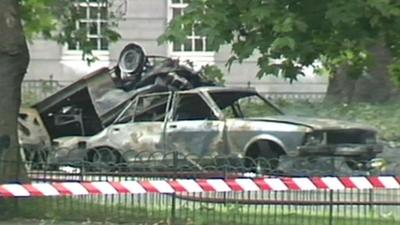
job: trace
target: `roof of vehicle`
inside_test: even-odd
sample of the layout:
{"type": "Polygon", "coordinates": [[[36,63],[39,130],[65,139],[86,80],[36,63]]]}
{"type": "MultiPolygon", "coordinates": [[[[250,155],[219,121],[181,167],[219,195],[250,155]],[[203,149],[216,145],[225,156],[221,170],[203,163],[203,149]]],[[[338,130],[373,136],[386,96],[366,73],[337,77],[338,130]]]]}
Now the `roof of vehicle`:
{"type": "MultiPolygon", "coordinates": [[[[190,94],[202,92],[214,92],[212,93],[219,92],[240,92],[253,93],[257,93],[257,91],[253,88],[234,87],[216,86],[201,86],[203,87],[199,87],[187,90],[178,90],[174,92],[176,92],[184,94],[190,94]]],[[[165,91],[163,92],[159,92],[147,93],[137,96],[150,96],[164,94],[172,92],[170,91],[165,91]]]]}
{"type": "Polygon", "coordinates": [[[186,93],[205,92],[233,92],[231,91],[238,92],[255,92],[257,91],[253,88],[251,88],[245,87],[247,88],[241,87],[234,87],[216,86],[203,86],[205,87],[200,87],[188,90],[182,91],[179,92],[186,93]]]}

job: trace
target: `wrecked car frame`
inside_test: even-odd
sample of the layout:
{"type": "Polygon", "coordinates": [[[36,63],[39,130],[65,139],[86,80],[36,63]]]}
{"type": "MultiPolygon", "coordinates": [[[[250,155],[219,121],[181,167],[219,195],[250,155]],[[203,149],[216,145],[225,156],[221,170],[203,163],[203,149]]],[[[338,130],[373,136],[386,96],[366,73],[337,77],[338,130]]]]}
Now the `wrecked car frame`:
{"type": "Polygon", "coordinates": [[[91,73],[31,106],[28,114],[22,110],[20,114],[19,123],[20,142],[23,147],[32,146],[32,140],[42,140],[43,147],[48,149],[52,139],[68,136],[91,136],[96,134],[112,123],[129,101],[139,94],[152,93],[173,90],[184,90],[206,85],[213,85],[210,81],[203,78],[201,71],[196,71],[176,60],[158,56],[145,56],[142,48],[135,44],[128,44],[121,53],[118,65],[110,68],[101,68],[91,73]],[[33,132],[38,130],[42,132],[33,132]]]}
{"type": "MultiPolygon", "coordinates": [[[[284,115],[280,110],[254,90],[235,88],[220,87],[206,79],[202,71],[196,71],[176,60],[164,57],[146,56],[141,47],[135,44],[129,44],[122,50],[117,66],[110,68],[102,68],[88,75],[32,106],[32,113],[19,115],[22,148],[30,145],[43,144],[50,163],[63,164],[85,160],[92,162],[97,161],[107,164],[111,163],[130,162],[141,152],[165,152],[178,151],[195,155],[201,158],[215,158],[221,156],[237,159],[252,159],[246,166],[260,158],[269,159],[280,158],[284,156],[343,156],[351,159],[366,160],[374,158],[383,148],[377,143],[375,130],[361,125],[325,119],[294,117],[284,115]]],[[[279,163],[269,163],[269,167],[276,168],[279,163]]]]}
{"type": "MultiPolygon", "coordinates": [[[[56,139],[58,149],[51,158],[52,163],[60,164],[79,161],[85,159],[91,162],[117,163],[134,161],[136,155],[143,151],[150,152],[159,152],[178,151],[191,154],[201,158],[227,157],[234,159],[240,158],[256,160],[260,158],[274,159],[283,156],[310,156],[314,157],[323,156],[342,156],[354,160],[367,160],[373,158],[382,151],[382,146],[376,142],[376,133],[374,129],[364,126],[347,122],[324,119],[308,118],[286,116],[270,102],[253,90],[236,88],[216,87],[201,87],[185,91],[164,92],[140,95],[130,102],[113,123],[98,134],[91,137],[68,137],[56,139]]],[[[275,169],[279,163],[271,164],[267,165],[275,169]]]]}

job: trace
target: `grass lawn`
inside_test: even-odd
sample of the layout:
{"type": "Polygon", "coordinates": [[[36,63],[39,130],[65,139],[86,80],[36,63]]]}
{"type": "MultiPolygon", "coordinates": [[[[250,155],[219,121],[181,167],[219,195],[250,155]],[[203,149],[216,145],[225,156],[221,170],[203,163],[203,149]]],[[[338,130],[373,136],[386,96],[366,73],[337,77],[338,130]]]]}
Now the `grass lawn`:
{"type": "MultiPolygon", "coordinates": [[[[207,203],[196,203],[177,200],[174,224],[181,225],[221,225],[252,225],[256,224],[265,225],[375,225],[398,225],[400,222],[392,217],[382,217],[372,211],[368,211],[367,206],[363,208],[333,208],[333,216],[330,220],[329,213],[329,207],[319,208],[312,206],[308,208],[302,207],[290,206],[250,205],[252,206],[215,204],[207,203]]],[[[17,204],[17,210],[15,210],[15,202],[10,202],[8,210],[0,209],[3,216],[6,212],[10,220],[0,219],[0,225],[15,225],[19,224],[24,225],[45,225],[108,224],[157,225],[171,224],[171,213],[170,202],[166,202],[157,204],[157,200],[152,199],[152,204],[142,205],[121,204],[120,202],[106,204],[97,202],[95,198],[85,200],[74,198],[42,198],[40,199],[28,199],[20,200],[17,204]]]]}

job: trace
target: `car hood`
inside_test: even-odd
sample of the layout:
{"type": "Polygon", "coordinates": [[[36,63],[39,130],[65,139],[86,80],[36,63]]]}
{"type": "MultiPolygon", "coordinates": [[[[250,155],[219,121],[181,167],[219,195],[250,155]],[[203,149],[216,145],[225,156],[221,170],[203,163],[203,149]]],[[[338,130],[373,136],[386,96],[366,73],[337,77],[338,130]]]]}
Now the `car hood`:
{"type": "Polygon", "coordinates": [[[275,122],[293,124],[305,126],[317,130],[326,130],[347,129],[360,129],[376,131],[374,130],[376,129],[370,126],[346,121],[330,119],[310,117],[290,116],[272,116],[274,117],[251,118],[246,118],[247,120],[258,121],[262,121],[275,122]]]}

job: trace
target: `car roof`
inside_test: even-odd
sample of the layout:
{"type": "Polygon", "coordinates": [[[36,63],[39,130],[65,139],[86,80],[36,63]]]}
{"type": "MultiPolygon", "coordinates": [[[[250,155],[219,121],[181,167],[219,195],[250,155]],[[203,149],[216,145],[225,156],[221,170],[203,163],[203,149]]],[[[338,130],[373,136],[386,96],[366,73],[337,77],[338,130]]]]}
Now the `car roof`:
{"type": "Polygon", "coordinates": [[[204,87],[200,87],[188,90],[180,91],[178,92],[183,93],[188,93],[207,92],[255,92],[257,91],[253,88],[251,88],[245,87],[247,88],[241,87],[234,87],[216,86],[206,86],[204,87]]]}
{"type": "MultiPolygon", "coordinates": [[[[174,92],[185,94],[191,94],[203,92],[214,93],[233,92],[240,92],[253,93],[257,93],[257,91],[253,88],[235,87],[215,86],[201,86],[203,87],[199,87],[187,90],[178,90],[174,92]]],[[[138,97],[143,96],[152,96],[157,95],[170,93],[170,91],[167,91],[163,92],[155,92],[143,94],[138,95],[138,97]]],[[[134,100],[133,98],[132,101],[134,100]]]]}

